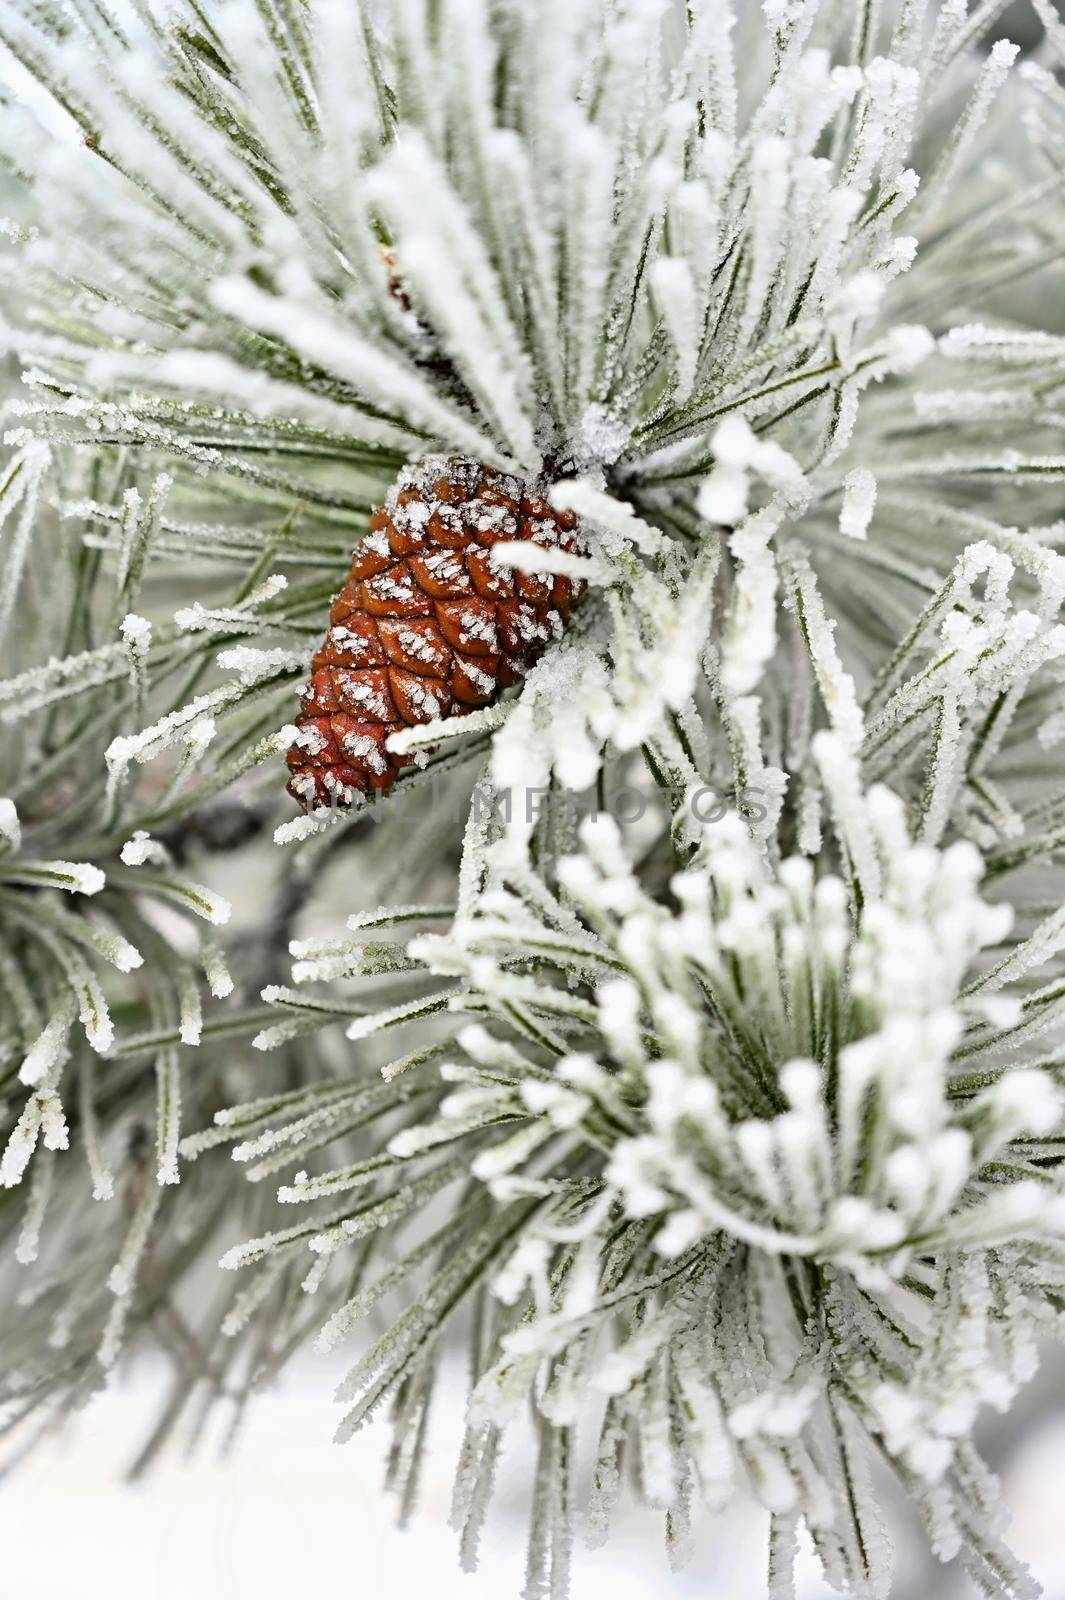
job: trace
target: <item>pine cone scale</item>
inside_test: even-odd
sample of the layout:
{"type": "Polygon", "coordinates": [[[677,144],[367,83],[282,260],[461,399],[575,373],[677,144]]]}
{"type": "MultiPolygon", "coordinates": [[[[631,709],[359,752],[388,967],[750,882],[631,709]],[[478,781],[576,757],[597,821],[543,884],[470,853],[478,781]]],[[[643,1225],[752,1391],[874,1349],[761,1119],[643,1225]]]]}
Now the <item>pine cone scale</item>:
{"type": "Polygon", "coordinates": [[[300,733],[288,754],[289,791],[305,809],[351,801],[355,793],[388,789],[408,759],[387,751],[388,736],[399,729],[465,713],[491,703],[501,690],[517,683],[546,647],[560,636],[582,588],[567,577],[510,571],[493,563],[490,550],[498,541],[526,539],[570,552],[577,550],[576,521],[516,481],[462,458],[437,457],[406,470],[371,520],[371,531],[355,550],[348,579],[330,607],[328,633],[314,659],[296,725],[300,733]]]}

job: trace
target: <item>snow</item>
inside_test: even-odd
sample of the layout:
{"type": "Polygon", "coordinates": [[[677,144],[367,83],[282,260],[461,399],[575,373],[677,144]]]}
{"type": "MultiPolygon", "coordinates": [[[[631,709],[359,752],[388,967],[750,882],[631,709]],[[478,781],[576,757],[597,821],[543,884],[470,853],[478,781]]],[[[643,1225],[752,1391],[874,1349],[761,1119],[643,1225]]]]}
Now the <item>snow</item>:
{"type": "Polygon", "coordinates": [[[168,865],[170,858],[169,853],[161,843],[152,839],[145,830],[137,830],[131,838],[121,846],[120,858],[126,865],[137,866],[149,863],[156,865],[168,865]]]}
{"type": "MultiPolygon", "coordinates": [[[[585,1389],[608,1389],[680,1551],[689,1461],[721,1502],[742,1464],[769,1510],[773,1594],[787,1594],[798,1519],[814,1528],[832,1584],[882,1594],[890,1582],[861,1458],[867,1432],[933,1490],[922,1500],[937,1549],[956,1549],[988,1495],[959,1440],[1029,1371],[1031,1330],[1060,1276],[1061,1200],[1020,1140],[1053,1138],[1062,1106],[1042,1061],[1059,1016],[1037,987],[1065,946],[1061,914],[1043,908],[1011,929],[1003,841],[1020,850],[1059,824],[1012,781],[1026,729],[1060,727],[1063,564],[1052,501],[1063,466],[1049,439],[1061,334],[1027,332],[1013,316],[988,324],[986,218],[1009,209],[990,261],[1023,278],[1054,227],[1049,188],[1027,199],[1011,158],[982,168],[1012,113],[988,125],[1014,47],[969,61],[977,16],[947,0],[925,39],[918,3],[883,28],[826,44],[810,2],[695,6],[688,36],[655,5],[510,7],[511,101],[496,115],[496,12],[478,0],[441,0],[432,51],[420,5],[393,8],[397,138],[363,32],[330,0],[284,74],[255,7],[220,8],[217,33],[240,70],[214,83],[285,193],[281,204],[229,131],[160,73],[155,42],[140,25],[115,59],[12,19],[16,47],[80,103],[111,161],[76,143],[49,154],[19,112],[3,140],[31,149],[48,228],[10,230],[20,276],[50,289],[13,334],[31,373],[0,494],[0,626],[17,620],[35,502],[57,505],[118,584],[107,643],[0,685],[0,715],[12,723],[111,684],[138,709],[162,674],[236,634],[206,692],[121,719],[108,751],[107,838],[121,840],[148,803],[178,807],[193,763],[209,788],[219,749],[252,784],[292,741],[315,753],[318,734],[271,727],[309,664],[303,595],[377,498],[396,458],[418,457],[387,498],[394,527],[423,545],[432,510],[454,532],[459,513],[431,498],[436,474],[458,471],[471,491],[487,462],[579,513],[583,557],[558,552],[549,518],[518,548],[512,512],[483,503],[472,519],[503,565],[588,578],[596,591],[565,638],[559,613],[515,607],[518,636],[554,644],[509,701],[449,720],[431,687],[412,690],[430,722],[390,737],[391,751],[488,745],[463,843],[458,912],[402,951],[443,1019],[475,1007],[484,1027],[459,1038],[440,1099],[391,1143],[405,1161],[477,1133],[436,1171],[478,1176],[501,1203],[530,1197],[537,1211],[492,1268],[503,1299],[532,1298],[478,1387],[473,1419],[536,1407],[556,1428],[583,1414],[585,1389]],[[139,585],[165,561],[269,563],[280,504],[306,518],[277,543],[297,581],[268,576],[232,605],[192,597],[153,631],[139,585]],[[552,786],[616,794],[646,762],[663,782],[660,812],[633,833],[523,805],[552,786]],[[64,499],[70,439],[103,439],[126,461],[172,460],[148,488],[124,472],[111,504],[64,499]],[[802,1256],[817,1263],[820,1317],[850,1408],[828,1412],[825,1344],[793,1314],[802,1256]],[[645,1237],[638,1299],[602,1306],[599,1271],[645,1237]],[[904,1326],[909,1273],[930,1281],[935,1341],[904,1326]],[[564,1134],[600,1188],[564,1187],[551,1165],[564,1134]],[[957,388],[920,388],[924,362],[966,369],[957,388]],[[178,786],[130,770],[170,752],[178,786]],[[712,821],[689,803],[709,790],[730,802],[712,821]],[[898,649],[877,661],[868,641],[891,635],[898,649]]],[[[116,1039],[96,959],[130,973],[141,958],[89,905],[54,912],[80,921],[27,1036],[21,1106],[0,1176],[29,1183],[17,1254],[34,1258],[49,1184],[71,1164],[40,1156],[68,1143],[59,1076],[76,1016],[97,1053],[116,1039]]],[[[157,841],[135,830],[110,890],[163,898],[211,924],[229,915],[222,896],[176,875],[157,841]]],[[[99,1359],[114,1363],[159,1200],[147,1183],[121,1247],[99,1359]]],[[[93,894],[104,881],[94,861],[24,861],[14,807],[0,804],[5,876],[93,894]]],[[[321,1295],[344,1244],[415,1205],[398,1186],[362,1217],[321,1223],[304,1287],[321,1295]]],[[[208,941],[176,969],[181,1045],[196,1049],[203,1034],[199,968],[216,996],[233,990],[221,950],[208,941]]],[[[561,1589],[569,1519],[545,1490],[534,1518],[529,1584],[561,1589]]],[[[156,1177],[179,1178],[179,1055],[157,1060],[156,1177]]],[[[370,976],[382,959],[359,937],[297,954],[296,981],[370,976]]],[[[307,992],[270,986],[281,1019],[253,1044],[285,1043],[314,1020],[307,992]]],[[[1022,120],[1043,170],[1061,167],[1047,108],[1031,95],[1022,120]]],[[[376,1040],[420,1013],[405,1000],[351,1021],[351,1040],[376,1040]]],[[[336,810],[281,824],[276,835],[316,856],[336,810]]],[[[603,1531],[618,1478],[609,1436],[591,1514],[603,1531]]],[[[488,613],[473,605],[459,613],[464,641],[499,647],[488,613]]],[[[300,1242],[285,1234],[233,1247],[232,1267],[300,1242]]],[[[285,1149],[283,1126],[237,1144],[237,1159],[269,1154],[285,1149]]],[[[1019,1593],[1007,1559],[979,1535],[975,1559],[1019,1593]]],[[[329,1180],[298,1174],[281,1192],[294,1205],[329,1180]]],[[[86,1131],[93,1192],[116,1188],[86,1131]]],[[[370,590],[402,602],[415,592],[386,572],[370,590]]],[[[384,771],[379,746],[356,736],[348,753],[384,771]]],[[[547,1432],[541,1483],[551,1487],[560,1436],[547,1432]]],[[[475,1516],[482,1491],[467,1473],[457,1501],[475,1516]]],[[[226,1321],[237,1332],[254,1311],[252,1288],[226,1321]]],[[[450,582],[461,563],[439,551],[429,567],[450,582]]],[[[416,1307],[430,1338],[441,1292],[416,1307]]],[[[388,697],[348,680],[378,716],[388,697]]]]}
{"type": "Polygon", "coordinates": [[[21,840],[21,829],[17,810],[13,801],[6,797],[0,797],[0,837],[12,850],[18,850],[21,840]]]}
{"type": "Polygon", "coordinates": [[[840,515],[840,532],[845,537],[861,540],[866,539],[876,505],[877,489],[875,477],[867,468],[857,468],[845,477],[843,502],[840,515]]]}

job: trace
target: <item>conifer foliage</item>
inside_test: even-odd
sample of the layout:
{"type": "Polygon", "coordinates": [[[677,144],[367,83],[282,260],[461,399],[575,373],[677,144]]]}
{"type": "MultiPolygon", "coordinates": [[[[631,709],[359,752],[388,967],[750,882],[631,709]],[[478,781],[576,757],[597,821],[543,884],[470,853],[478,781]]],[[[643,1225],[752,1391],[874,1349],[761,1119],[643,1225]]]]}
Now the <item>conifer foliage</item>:
{"type": "Polygon", "coordinates": [[[537,1432],[525,1595],[560,1600],[575,1532],[603,1537],[633,1491],[662,1511],[670,1555],[683,1560],[692,1519],[745,1487],[768,1508],[767,1592],[787,1596],[803,1526],[833,1586],[854,1597],[887,1595],[892,1565],[871,1470],[885,1462],[911,1495],[939,1558],[959,1558],[987,1597],[1037,1592],[1002,1540],[1000,1493],[971,1442],[982,1409],[1007,1407],[1061,1322],[1064,1291],[1064,507],[1065,30],[1048,0],[1032,0],[1046,39],[1030,60],[993,35],[1006,4],[952,0],[541,0],[0,0],[5,190],[0,325],[22,381],[8,405],[0,496],[0,1249],[0,1405],[11,1458],[93,1393],[132,1341],[154,1339],[174,1357],[174,1389],[138,1463],[222,1402],[236,1414],[297,1348],[352,1345],[342,1436],[387,1406],[394,1431],[389,1482],[411,1506],[441,1345],[467,1336],[473,1382],[453,1506],[464,1562],[474,1561],[506,1424],[532,1414],[537,1432]],[[441,462],[461,486],[463,540],[499,494],[517,530],[481,529],[447,579],[526,619],[486,683],[466,635],[446,640],[448,676],[415,670],[343,753],[332,702],[352,639],[322,634],[349,568],[357,591],[340,625],[363,632],[375,565],[394,556],[436,607],[450,512],[418,555],[420,531],[447,500],[441,462]],[[286,751],[306,811],[284,796],[286,751]]]}

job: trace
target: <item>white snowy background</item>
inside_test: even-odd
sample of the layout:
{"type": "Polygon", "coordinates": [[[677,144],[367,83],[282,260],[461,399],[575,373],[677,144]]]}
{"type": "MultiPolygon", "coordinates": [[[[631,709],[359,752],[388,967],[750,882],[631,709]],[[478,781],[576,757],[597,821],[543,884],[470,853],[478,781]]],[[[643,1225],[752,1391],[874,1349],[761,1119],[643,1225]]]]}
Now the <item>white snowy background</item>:
{"type": "MultiPolygon", "coordinates": [[[[447,1527],[451,1463],[458,1443],[464,1382],[458,1363],[436,1393],[432,1449],[419,1508],[406,1532],[393,1526],[393,1505],[380,1491],[386,1429],[372,1427],[342,1448],[329,1442],[336,1416],[330,1393],[343,1365],[310,1355],[291,1366],[280,1386],[260,1397],[234,1450],[225,1457],[209,1435],[189,1460],[173,1449],[137,1484],[122,1481],[156,1414],[163,1373],[148,1361],[124,1373],[64,1437],[47,1443],[4,1485],[0,1499],[0,1594],[7,1600],[282,1600],[309,1593],[391,1600],[517,1600],[522,1576],[525,1496],[531,1477],[532,1460],[518,1441],[506,1463],[479,1570],[468,1576],[458,1570],[455,1537],[447,1527]]],[[[734,1508],[723,1518],[699,1525],[693,1562],[679,1574],[670,1574],[657,1518],[629,1505],[604,1550],[575,1550],[572,1600],[755,1600],[764,1593],[764,1514],[754,1506],[734,1508]]],[[[1004,1431],[991,1429],[990,1454],[1000,1462],[1006,1500],[1014,1513],[1013,1542],[1045,1586],[1047,1600],[1065,1600],[1065,1371],[1048,1365],[1004,1431]]],[[[892,1518],[900,1552],[893,1600],[962,1600],[976,1594],[954,1571],[931,1562],[904,1516],[892,1518]]],[[[811,1560],[798,1600],[829,1600],[811,1560]]]]}

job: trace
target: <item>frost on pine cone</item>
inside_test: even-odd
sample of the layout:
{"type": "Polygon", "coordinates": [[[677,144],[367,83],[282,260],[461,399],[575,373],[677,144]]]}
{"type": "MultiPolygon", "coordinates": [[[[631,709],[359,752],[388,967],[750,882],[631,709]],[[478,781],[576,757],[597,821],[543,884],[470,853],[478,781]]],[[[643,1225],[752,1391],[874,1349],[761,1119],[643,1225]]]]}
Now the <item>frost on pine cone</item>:
{"type": "Polygon", "coordinates": [[[518,682],[552,640],[559,638],[584,585],[564,575],[508,570],[492,558],[496,543],[526,540],[570,554],[577,550],[574,514],[557,510],[521,481],[462,457],[431,456],[404,470],[371,521],[371,533],[357,546],[347,582],[332,604],[328,635],[313,661],[311,680],[302,691],[303,709],[295,721],[300,733],[288,753],[289,791],[304,808],[350,803],[357,792],[387,790],[410,758],[388,750],[389,735],[408,726],[463,715],[492,702],[501,690],[518,682]]]}

